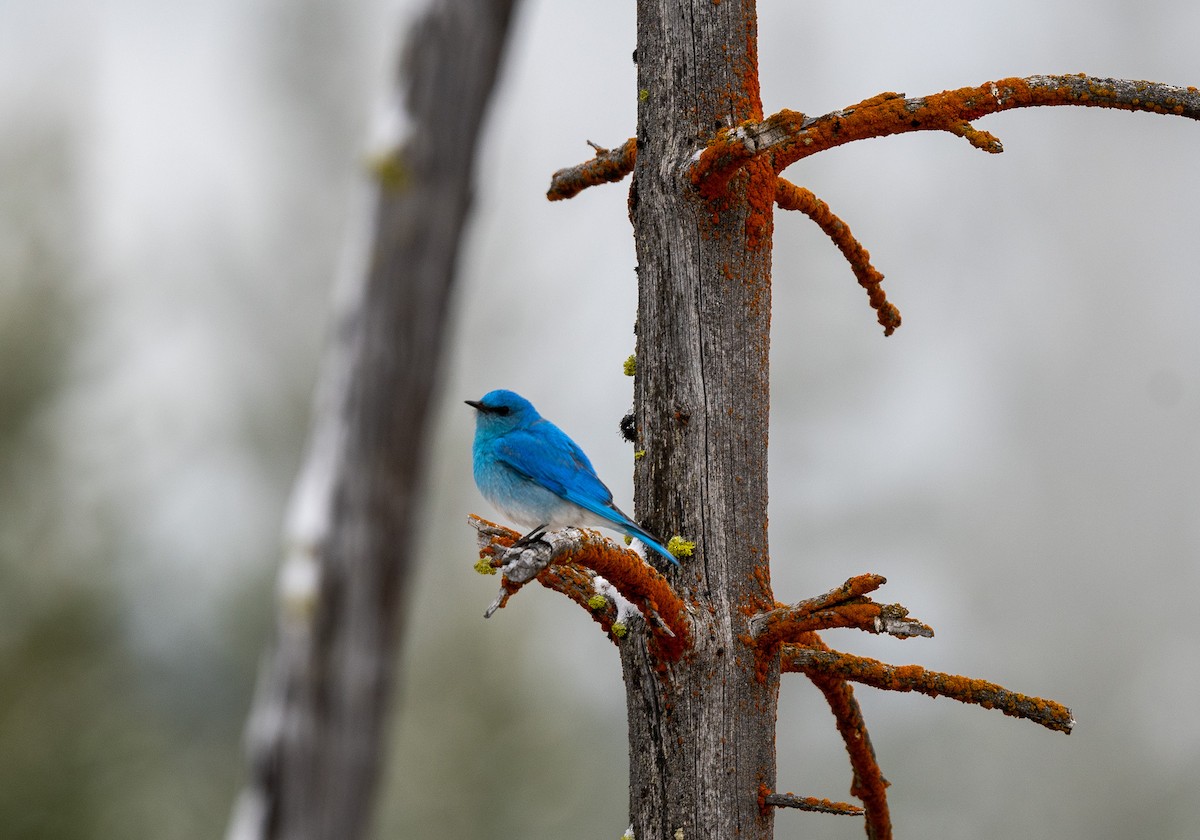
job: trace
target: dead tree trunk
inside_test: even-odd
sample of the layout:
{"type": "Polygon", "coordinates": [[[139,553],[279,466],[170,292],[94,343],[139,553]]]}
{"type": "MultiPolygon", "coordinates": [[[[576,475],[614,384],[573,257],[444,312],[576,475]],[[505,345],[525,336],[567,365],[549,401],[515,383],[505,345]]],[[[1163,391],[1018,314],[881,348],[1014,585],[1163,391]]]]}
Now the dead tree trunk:
{"type": "Polygon", "coordinates": [[[630,814],[637,840],[772,837],[774,807],[863,816],[868,838],[891,838],[886,786],[850,683],[954,698],[1069,734],[1075,723],[1068,707],[980,680],[833,651],[817,632],[844,627],[902,638],[929,638],[934,631],[900,606],[868,598],[887,581],[877,574],[859,574],[827,593],[788,605],[776,603],[771,588],[766,526],[772,206],[807,214],[841,249],[887,336],[902,324],[865,249],[822,200],[779,174],[801,158],[856,140],[914,131],[945,131],[993,155],[1003,149],[999,139],[970,121],[1011,108],[1069,105],[1146,111],[1200,119],[1200,90],[1157,83],[1076,75],[1015,77],[911,99],[890,91],[816,118],[786,108],[764,120],[759,97],[754,0],[685,0],[671,4],[638,2],[638,124],[636,137],[554,174],[547,196],[556,201],[633,173],[629,203],[639,263],[635,422],[637,511],[649,530],[670,538],[667,547],[681,563],[660,573],[636,553],[576,527],[549,534],[535,546],[517,543],[518,533],[474,516],[468,518],[479,534],[482,570],[504,573],[491,614],[533,579],[584,606],[620,648],[627,698],[630,750],[630,814]],[[826,696],[853,769],[850,792],[863,806],[777,791],[775,781],[775,723],[781,672],[802,673],[826,696]]]}
{"type": "Polygon", "coordinates": [[[385,738],[383,728],[392,682],[400,602],[414,543],[414,518],[428,413],[461,231],[468,211],[476,143],[515,0],[435,0],[413,23],[401,68],[406,136],[374,167],[378,182],[370,240],[361,273],[348,277],[317,402],[310,449],[294,493],[281,579],[277,642],[264,661],[247,730],[249,773],[229,827],[229,840],[354,840],[365,833],[385,738]]]}
{"type": "Polygon", "coordinates": [[[772,812],[758,801],[760,788],[774,790],[778,661],[760,672],[748,631],[749,617],[772,608],[767,547],[767,469],[771,239],[775,173],[766,165],[745,167],[719,202],[704,200],[688,180],[688,159],[719,130],[762,117],[757,71],[755,0],[694,0],[674,3],[638,2],[638,117],[636,163],[630,201],[637,251],[639,283],[636,387],[640,458],[635,476],[639,517],[657,533],[680,535],[696,543],[695,554],[671,580],[691,612],[693,649],[665,668],[641,634],[621,646],[629,719],[631,815],[636,838],[670,838],[680,828],[686,838],[770,838],[773,830],[772,812]]]}

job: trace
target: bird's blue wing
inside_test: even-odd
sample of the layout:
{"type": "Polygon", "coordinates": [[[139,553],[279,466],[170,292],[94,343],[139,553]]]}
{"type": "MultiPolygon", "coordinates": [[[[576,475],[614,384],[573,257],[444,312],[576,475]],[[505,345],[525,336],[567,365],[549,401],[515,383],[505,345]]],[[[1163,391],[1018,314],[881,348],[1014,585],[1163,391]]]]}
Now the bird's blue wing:
{"type": "Polygon", "coordinates": [[[525,477],[559,496],[607,518],[611,516],[612,494],[596,475],[591,463],[578,445],[555,426],[546,421],[541,421],[525,429],[514,430],[495,442],[494,453],[498,460],[525,477]]]}
{"type": "Polygon", "coordinates": [[[585,453],[564,433],[548,421],[542,420],[529,427],[509,432],[495,442],[493,451],[496,458],[514,471],[559,496],[613,523],[618,529],[637,537],[672,563],[678,565],[678,560],[652,536],[614,506],[611,492],[598,477],[585,453]]]}

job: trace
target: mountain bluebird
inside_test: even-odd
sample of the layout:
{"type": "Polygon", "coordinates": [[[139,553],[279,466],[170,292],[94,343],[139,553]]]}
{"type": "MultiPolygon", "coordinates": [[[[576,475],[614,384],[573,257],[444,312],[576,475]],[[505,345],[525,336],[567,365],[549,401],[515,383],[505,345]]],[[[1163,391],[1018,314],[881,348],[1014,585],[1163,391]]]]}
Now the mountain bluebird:
{"type": "Polygon", "coordinates": [[[474,480],[483,496],[503,514],[522,526],[532,528],[519,542],[532,542],[548,529],[572,526],[607,527],[638,539],[677,566],[678,560],[660,543],[613,504],[611,491],[600,481],[584,451],[558,427],[541,417],[530,401],[509,390],[493,390],[477,401],[465,401],[477,410],[473,455],[474,480]]]}

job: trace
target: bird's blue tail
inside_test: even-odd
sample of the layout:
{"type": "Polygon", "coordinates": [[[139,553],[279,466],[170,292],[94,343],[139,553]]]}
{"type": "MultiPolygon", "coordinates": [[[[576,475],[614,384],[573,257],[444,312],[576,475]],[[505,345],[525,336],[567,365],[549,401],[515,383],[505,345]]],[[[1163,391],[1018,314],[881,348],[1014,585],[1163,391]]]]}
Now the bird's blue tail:
{"type": "Polygon", "coordinates": [[[671,554],[669,550],[645,531],[639,527],[627,527],[627,532],[664,557],[674,565],[678,566],[679,562],[677,558],[671,554]]]}

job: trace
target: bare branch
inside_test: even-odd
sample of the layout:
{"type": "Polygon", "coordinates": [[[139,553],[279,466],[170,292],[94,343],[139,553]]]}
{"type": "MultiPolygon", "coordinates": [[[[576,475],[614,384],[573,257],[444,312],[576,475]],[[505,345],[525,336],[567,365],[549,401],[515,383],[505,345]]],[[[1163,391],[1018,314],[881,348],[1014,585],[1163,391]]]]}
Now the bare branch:
{"type": "Polygon", "coordinates": [[[775,202],[782,209],[800,211],[814,221],[839,249],[849,263],[858,282],[867,291],[870,304],[877,313],[879,323],[884,327],[885,336],[892,334],[901,322],[900,312],[889,302],[881,286],[883,275],[872,266],[869,253],[854,236],[847,225],[831,211],[828,205],[809,190],[779,176],[776,183],[775,202]]]}
{"type": "Polygon", "coordinates": [[[636,138],[630,138],[620,146],[611,150],[600,147],[589,141],[596,153],[592,159],[580,164],[559,170],[553,174],[550,188],[547,193],[547,198],[552,201],[572,198],[586,188],[600,184],[620,181],[633,170],[636,160],[636,138]]]}
{"type": "Polygon", "coordinates": [[[785,646],[782,665],[784,671],[800,671],[810,676],[831,676],[862,683],[881,689],[904,692],[916,691],[932,697],[941,696],[990,709],[997,709],[1007,715],[1028,719],[1047,728],[1069,734],[1075,722],[1069,709],[1054,701],[1023,695],[986,681],[930,671],[919,666],[892,666],[874,659],[798,646],[785,646]]]}
{"type": "Polygon", "coordinates": [[[798,796],[791,793],[770,793],[763,796],[764,806],[793,808],[806,811],[851,816],[861,816],[865,813],[862,808],[846,803],[815,797],[798,796]]]}
{"type": "Polygon", "coordinates": [[[776,173],[810,155],[854,141],[914,131],[944,131],[960,136],[977,148],[994,153],[1003,151],[999,139],[970,125],[970,121],[994,113],[1024,107],[1051,106],[1082,106],[1146,112],[1200,119],[1200,91],[1195,87],[1181,87],[1146,81],[1092,77],[1081,75],[1039,75],[1022,78],[1013,77],[923,97],[905,99],[902,94],[884,93],[852,106],[816,118],[785,109],[761,122],[744,124],[721,132],[693,159],[691,179],[707,197],[721,193],[733,173],[754,158],[769,156],[776,173]]]}

